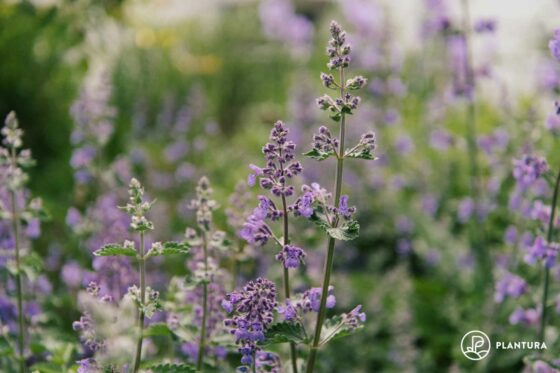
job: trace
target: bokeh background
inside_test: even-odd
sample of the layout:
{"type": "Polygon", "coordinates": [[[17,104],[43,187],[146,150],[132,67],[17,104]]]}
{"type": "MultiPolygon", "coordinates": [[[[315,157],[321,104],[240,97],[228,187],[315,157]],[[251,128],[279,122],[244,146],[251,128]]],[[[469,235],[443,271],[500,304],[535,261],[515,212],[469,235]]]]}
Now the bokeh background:
{"type": "MultiPolygon", "coordinates": [[[[515,196],[512,159],[533,151],[557,165],[560,160],[550,118],[560,85],[560,64],[549,56],[547,44],[560,19],[560,3],[550,0],[468,1],[468,18],[462,0],[262,0],[143,0],[5,1],[0,2],[0,117],[15,109],[25,133],[24,140],[38,162],[32,172],[29,186],[33,194],[42,197],[52,217],[32,246],[45,263],[44,314],[37,322],[53,331],[56,340],[71,343],[78,341],[69,321],[80,317],[74,294],[83,286],[84,273],[93,273],[91,239],[77,234],[69,210],[85,215],[93,208],[104,210],[99,196],[110,194],[112,201],[123,203],[129,176],[137,176],[158,203],[153,219],[162,236],[178,236],[193,217],[186,207],[199,177],[207,174],[224,209],[217,219],[234,238],[242,216],[223,213],[232,206],[230,195],[246,181],[250,163],[261,163],[260,149],[276,119],[285,120],[301,152],[309,148],[314,130],[329,119],[315,107],[315,98],[325,94],[318,75],[325,69],[329,20],[335,19],[348,30],[354,50],[353,70],[370,79],[359,112],[350,119],[349,136],[356,140],[365,129],[377,131],[379,161],[350,164],[344,189],[358,209],[362,232],[359,240],[338,247],[334,281],[340,310],[361,302],[369,318],[364,330],[321,353],[321,372],[424,371],[519,371],[530,368],[526,351],[498,351],[476,365],[463,357],[458,344],[465,331],[479,328],[498,340],[534,340],[538,322],[529,316],[540,296],[540,268],[520,262],[528,235],[537,229],[512,201],[515,196]],[[462,35],[467,29],[476,84],[474,96],[478,174],[472,174],[468,148],[470,99],[465,94],[462,35]],[[519,298],[500,300],[496,283],[512,272],[527,277],[527,288],[519,298]],[[79,137],[85,123],[94,121],[98,132],[79,137]],[[93,161],[84,160],[89,145],[96,149],[93,161]],[[106,181],[102,172],[111,169],[116,176],[106,181]],[[480,188],[474,192],[469,186],[474,177],[480,188]],[[478,27],[482,22],[492,25],[486,29],[478,27]]],[[[308,271],[295,286],[318,284],[323,258],[322,240],[304,223],[296,228],[309,249],[308,271]]],[[[334,164],[305,161],[302,183],[316,181],[330,187],[334,164]]],[[[255,265],[249,258],[238,274],[239,283],[255,274],[273,258],[273,251],[264,249],[255,265]]],[[[175,263],[161,263],[161,272],[181,274],[182,268],[175,263]]],[[[552,315],[550,341],[556,341],[558,316],[552,315]]],[[[558,358],[558,342],[549,345],[549,359],[558,358]]],[[[554,277],[552,299],[558,294],[558,277],[554,277]]],[[[97,213],[96,218],[104,225],[110,218],[97,213]]],[[[257,203],[249,198],[245,212],[257,203]]]]}

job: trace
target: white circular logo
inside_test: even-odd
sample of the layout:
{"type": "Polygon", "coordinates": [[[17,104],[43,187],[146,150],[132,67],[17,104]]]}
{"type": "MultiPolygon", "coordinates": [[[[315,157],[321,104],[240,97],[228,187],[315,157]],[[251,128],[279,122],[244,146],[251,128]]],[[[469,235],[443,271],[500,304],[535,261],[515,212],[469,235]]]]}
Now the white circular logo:
{"type": "Polygon", "coordinates": [[[469,359],[476,361],[484,359],[489,353],[491,349],[491,343],[489,338],[483,331],[474,330],[470,331],[464,335],[461,341],[461,350],[464,356],[469,359]]]}

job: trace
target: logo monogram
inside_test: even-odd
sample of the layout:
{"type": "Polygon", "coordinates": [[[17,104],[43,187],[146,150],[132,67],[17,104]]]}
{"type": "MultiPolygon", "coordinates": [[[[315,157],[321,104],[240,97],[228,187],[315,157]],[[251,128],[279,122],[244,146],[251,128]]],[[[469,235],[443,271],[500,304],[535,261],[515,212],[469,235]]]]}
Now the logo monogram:
{"type": "Polygon", "coordinates": [[[471,360],[477,361],[485,358],[489,353],[491,349],[491,343],[489,338],[483,331],[474,330],[469,332],[464,335],[461,341],[461,349],[464,356],[471,360]]]}

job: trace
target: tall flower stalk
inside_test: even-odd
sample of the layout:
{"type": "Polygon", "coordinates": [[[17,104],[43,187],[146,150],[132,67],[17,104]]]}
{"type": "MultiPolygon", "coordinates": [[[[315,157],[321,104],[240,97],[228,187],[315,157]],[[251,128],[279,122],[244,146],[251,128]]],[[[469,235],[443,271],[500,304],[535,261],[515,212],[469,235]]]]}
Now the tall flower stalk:
{"type": "MultiPolygon", "coordinates": [[[[289,180],[303,171],[300,162],[294,160],[296,147],[294,142],[288,140],[288,131],[283,122],[279,121],[274,124],[270,134],[269,142],[263,147],[262,151],[267,161],[265,167],[261,168],[254,165],[250,166],[254,173],[249,176],[249,184],[254,185],[259,177],[259,184],[263,189],[270,190],[275,197],[280,197],[282,208],[278,209],[272,200],[264,196],[259,196],[259,205],[249,217],[239,234],[250,243],[265,244],[271,236],[281,247],[281,251],[275,256],[283,265],[283,282],[285,300],[291,297],[289,269],[298,267],[305,257],[304,251],[300,248],[291,244],[289,234],[289,215],[290,211],[287,201],[287,197],[291,197],[294,193],[294,186],[289,184],[289,180]],[[281,240],[274,236],[270,227],[264,221],[268,219],[275,221],[282,217],[283,236],[281,240]]],[[[297,351],[295,342],[290,342],[290,349],[292,372],[298,373],[297,360],[297,351]]]]}
{"type": "Polygon", "coordinates": [[[118,207],[131,217],[130,229],[138,235],[138,249],[135,248],[136,243],[128,240],[121,244],[108,244],[93,253],[97,256],[123,256],[136,257],[139,269],[139,287],[135,285],[129,287],[127,295],[136,303],[138,311],[137,316],[137,331],[136,348],[133,363],[133,372],[139,372],[142,361],[142,352],[144,337],[144,326],[146,318],[152,318],[155,312],[161,310],[161,305],[159,301],[159,293],[146,285],[146,260],[151,257],[178,254],[184,254],[188,252],[188,244],[183,242],[152,242],[150,249],[146,251],[145,240],[146,233],[154,229],[153,223],[145,215],[151,210],[153,203],[144,199],[144,189],[138,180],[133,178],[129,184],[129,200],[125,207],[118,207]]]}
{"type": "MultiPolygon", "coordinates": [[[[541,308],[541,312],[539,332],[539,340],[544,342],[545,334],[545,330],[547,314],[547,308],[549,287],[550,277],[550,266],[545,262],[543,270],[543,290],[541,308]]],[[[556,212],[557,203],[560,186],[560,170],[555,182],[549,221],[547,231],[547,242],[550,243],[552,242],[556,212]]]]}
{"type": "Polygon", "coordinates": [[[22,148],[22,138],[23,132],[19,127],[18,121],[14,112],[10,112],[6,118],[5,125],[2,129],[1,133],[3,137],[3,146],[0,150],[0,164],[2,168],[2,181],[9,194],[9,211],[4,210],[2,205],[2,215],[11,221],[12,235],[11,239],[14,249],[14,255],[15,263],[14,274],[16,286],[17,320],[18,329],[17,346],[19,372],[23,373],[26,369],[25,364],[25,325],[23,301],[24,297],[22,274],[23,270],[22,255],[22,243],[21,226],[22,222],[30,224],[32,219],[42,218],[42,203],[40,199],[28,200],[25,187],[28,177],[24,169],[34,164],[30,151],[22,148]]]}
{"type": "Polygon", "coordinates": [[[327,253],[323,276],[320,301],[313,339],[308,358],[306,372],[310,373],[314,371],[317,354],[321,343],[321,332],[325,322],[330,284],[333,267],[336,238],[349,239],[356,238],[348,236],[357,235],[358,225],[354,221],[342,227],[340,216],[348,217],[355,211],[350,211],[347,205],[347,196],[341,196],[343,179],[344,161],[346,157],[369,159],[373,159],[372,152],[375,142],[375,136],[372,132],[364,134],[357,145],[348,150],[345,149],[346,123],[346,116],[358,107],[360,101],[359,97],[351,95],[348,91],[362,88],[366,83],[366,79],[360,76],[345,80],[345,69],[349,67],[351,47],[346,43],[346,34],[337,23],[333,21],[330,26],[331,39],[329,41],[327,51],[330,60],[327,66],[330,70],[335,70],[338,74],[338,83],[332,74],[321,73],[321,78],[325,87],[339,91],[339,97],[334,99],[326,95],[317,100],[319,107],[330,112],[330,118],[339,123],[339,135],[338,139],[332,137],[328,129],[321,127],[320,134],[314,136],[313,150],[307,153],[307,155],[318,160],[323,160],[334,154],[337,160],[334,189],[334,200],[333,217],[326,219],[329,226],[327,230],[329,234],[327,246],[327,253]]]}

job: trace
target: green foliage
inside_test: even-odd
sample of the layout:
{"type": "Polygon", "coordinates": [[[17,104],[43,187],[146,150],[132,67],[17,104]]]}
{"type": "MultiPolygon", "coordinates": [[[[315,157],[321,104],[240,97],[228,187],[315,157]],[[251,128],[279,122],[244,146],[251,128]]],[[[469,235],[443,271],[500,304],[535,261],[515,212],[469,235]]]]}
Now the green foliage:
{"type": "Polygon", "coordinates": [[[347,157],[359,159],[370,160],[375,160],[378,158],[374,156],[369,148],[357,148],[359,149],[351,150],[346,150],[345,155],[343,156],[347,157]]]}
{"type": "Polygon", "coordinates": [[[157,246],[155,243],[146,255],[146,258],[157,256],[166,256],[180,254],[188,254],[190,251],[190,245],[186,242],[166,242],[157,246]]]}
{"type": "Polygon", "coordinates": [[[96,256],[126,256],[133,257],[137,255],[136,251],[133,247],[125,246],[118,244],[111,243],[111,244],[104,245],[101,249],[95,251],[94,254],[96,256]]]}
{"type": "Polygon", "coordinates": [[[157,365],[153,365],[148,368],[154,373],[196,373],[196,369],[192,365],[184,364],[159,364],[157,365]]]}
{"type": "Polygon", "coordinates": [[[316,160],[321,161],[322,161],[328,158],[333,155],[335,153],[331,151],[327,152],[322,151],[315,148],[313,148],[313,149],[303,154],[303,155],[316,160]]]}
{"type": "Polygon", "coordinates": [[[359,223],[354,220],[344,222],[341,226],[334,228],[329,228],[326,230],[329,235],[334,238],[338,240],[348,241],[356,239],[359,235],[359,223]]]}
{"type": "Polygon", "coordinates": [[[265,335],[266,339],[263,346],[285,343],[293,342],[297,344],[308,343],[308,337],[306,333],[305,329],[299,322],[295,323],[282,322],[274,324],[266,331],[265,335]]]}

